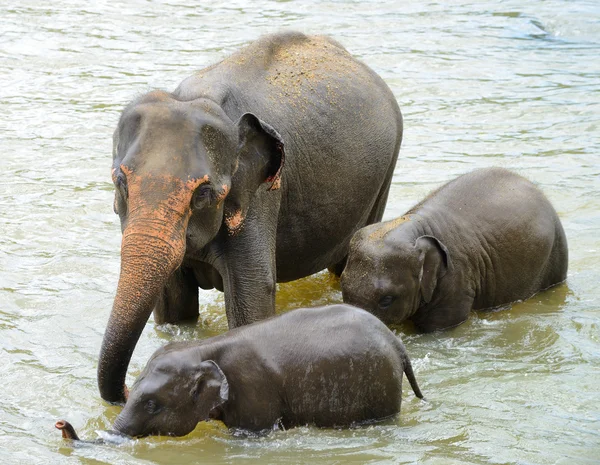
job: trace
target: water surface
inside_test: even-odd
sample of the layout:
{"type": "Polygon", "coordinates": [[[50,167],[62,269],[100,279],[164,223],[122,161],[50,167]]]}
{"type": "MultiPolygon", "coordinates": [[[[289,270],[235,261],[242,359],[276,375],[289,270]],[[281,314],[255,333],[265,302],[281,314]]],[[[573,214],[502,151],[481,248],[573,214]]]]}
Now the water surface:
{"type": "MultiPolygon", "coordinates": [[[[4,463],[44,464],[49,463],[116,464],[255,463],[600,464],[600,138],[600,4],[595,1],[346,1],[213,1],[195,5],[182,1],[57,1],[5,0],[0,4],[0,353],[0,456],[4,463]],[[259,35],[284,28],[332,35],[384,77],[398,99],[405,118],[405,136],[385,217],[397,217],[437,186],[476,167],[509,167],[539,184],[557,208],[569,239],[570,263],[568,282],[507,310],[474,314],[465,324],[446,333],[416,335],[409,326],[396,328],[406,343],[427,402],[418,402],[405,384],[403,411],[399,419],[352,430],[322,430],[306,427],[255,438],[233,436],[219,423],[202,424],[188,437],[144,439],[118,446],[70,447],[52,426],[59,417],[71,421],[82,437],[96,438],[96,430],[108,428],[120,409],[101,402],[96,385],[96,364],[118,277],[120,233],[117,217],[112,213],[111,136],[122,107],[135,96],[153,88],[172,90],[189,74],[224,57],[259,35]]],[[[128,375],[129,385],[155,349],[167,341],[201,338],[226,330],[222,294],[201,291],[201,320],[197,325],[156,327],[150,320],[135,351],[128,375]]],[[[338,281],[327,273],[279,286],[277,310],[341,301],[338,281]]]]}

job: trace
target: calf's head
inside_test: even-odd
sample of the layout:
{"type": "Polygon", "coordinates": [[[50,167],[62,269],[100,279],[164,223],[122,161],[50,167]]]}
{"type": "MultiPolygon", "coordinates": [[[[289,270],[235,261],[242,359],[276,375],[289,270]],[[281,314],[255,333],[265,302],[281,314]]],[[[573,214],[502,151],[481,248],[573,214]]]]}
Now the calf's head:
{"type": "Polygon", "coordinates": [[[448,250],[442,243],[432,236],[421,236],[413,242],[401,239],[391,234],[381,237],[376,232],[379,225],[372,225],[359,231],[352,239],[347,263],[341,278],[342,293],[344,302],[360,307],[372,313],[387,324],[397,324],[411,317],[423,303],[430,302],[439,280],[447,272],[449,264],[448,250]]]}
{"type": "Polygon", "coordinates": [[[202,359],[194,354],[194,349],[188,349],[183,356],[180,352],[160,349],[151,359],[132,387],[124,408],[115,421],[114,428],[117,432],[134,437],[153,435],[183,436],[193,431],[198,422],[208,419],[212,411],[228,400],[229,387],[226,376],[216,362],[202,359]]]}

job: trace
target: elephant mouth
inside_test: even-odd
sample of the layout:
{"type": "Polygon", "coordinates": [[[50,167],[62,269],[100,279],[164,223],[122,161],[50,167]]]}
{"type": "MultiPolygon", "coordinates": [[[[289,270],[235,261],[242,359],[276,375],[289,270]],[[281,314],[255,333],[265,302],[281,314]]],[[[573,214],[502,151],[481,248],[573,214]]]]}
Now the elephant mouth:
{"type": "Polygon", "coordinates": [[[115,421],[113,425],[113,430],[116,434],[127,437],[131,438],[135,438],[144,437],[145,435],[136,432],[132,430],[131,426],[128,425],[126,421],[122,419],[120,414],[115,421]]]}

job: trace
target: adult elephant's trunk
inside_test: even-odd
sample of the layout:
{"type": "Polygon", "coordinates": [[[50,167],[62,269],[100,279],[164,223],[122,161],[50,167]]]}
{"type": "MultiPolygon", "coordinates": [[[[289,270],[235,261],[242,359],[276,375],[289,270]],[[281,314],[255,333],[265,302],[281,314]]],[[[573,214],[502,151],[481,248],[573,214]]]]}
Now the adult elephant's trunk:
{"type": "Polygon", "coordinates": [[[162,290],[171,274],[181,265],[185,252],[185,234],[191,212],[189,205],[193,190],[203,180],[192,180],[185,183],[181,180],[147,176],[143,178],[128,172],[129,186],[128,219],[123,235],[121,250],[121,271],[114,304],[104,336],[98,366],[98,384],[102,398],[110,402],[122,402],[126,400],[125,375],[135,346],[162,290]]]}

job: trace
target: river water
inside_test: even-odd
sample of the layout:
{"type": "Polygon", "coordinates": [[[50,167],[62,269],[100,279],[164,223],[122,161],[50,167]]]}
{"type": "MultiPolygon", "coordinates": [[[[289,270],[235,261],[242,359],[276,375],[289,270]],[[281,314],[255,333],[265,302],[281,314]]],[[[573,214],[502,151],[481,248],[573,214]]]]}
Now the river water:
{"type": "MultiPolygon", "coordinates": [[[[83,463],[138,464],[244,463],[596,464],[600,462],[600,5],[596,0],[415,1],[239,1],[185,2],[181,0],[151,1],[3,0],[0,4],[0,448],[0,461],[11,464],[83,463]],[[507,166],[537,183],[555,205],[569,238],[570,264],[567,282],[503,311],[473,314],[463,326],[442,333],[418,335],[408,327],[395,328],[406,343],[427,402],[417,401],[405,382],[403,410],[400,418],[351,430],[326,430],[304,427],[256,438],[233,435],[218,423],[202,424],[186,438],[149,438],[111,446],[71,447],[52,426],[59,417],[71,421],[82,437],[97,438],[96,431],[108,428],[120,409],[101,402],[96,385],[96,364],[118,277],[120,233],[117,217],[112,213],[111,135],[123,106],[136,95],[156,87],[172,90],[190,73],[214,62],[260,35],[283,28],[332,35],[379,73],[393,90],[405,116],[405,136],[385,217],[397,217],[438,185],[476,167],[507,166]]],[[[130,385],[153,351],[167,341],[207,337],[227,329],[222,294],[201,291],[201,320],[197,325],[156,327],[150,320],[135,351],[127,380],[130,385]]],[[[326,272],[278,287],[277,310],[342,301],[338,281],[326,272]]]]}

